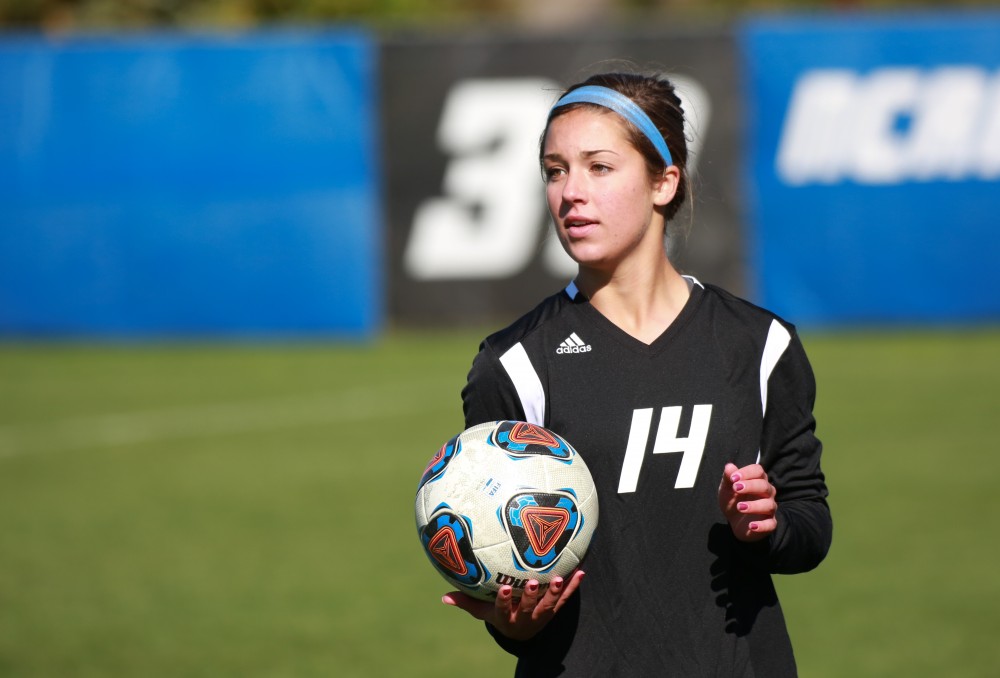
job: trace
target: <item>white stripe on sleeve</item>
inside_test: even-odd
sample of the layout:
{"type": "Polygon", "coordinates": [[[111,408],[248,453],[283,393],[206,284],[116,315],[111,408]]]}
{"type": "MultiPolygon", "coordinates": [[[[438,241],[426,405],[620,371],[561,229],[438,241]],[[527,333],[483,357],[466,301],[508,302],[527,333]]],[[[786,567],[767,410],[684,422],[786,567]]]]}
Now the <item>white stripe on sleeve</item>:
{"type": "Polygon", "coordinates": [[[768,389],[768,380],[776,365],[790,343],[791,336],[787,329],[776,320],[772,320],[769,330],[761,362],[760,375],[760,383],[762,406],[762,413],[766,412],[768,389]]]}
{"type": "Polygon", "coordinates": [[[527,421],[540,426],[544,426],[545,402],[545,393],[541,382],[522,344],[518,343],[500,357],[500,361],[510,377],[514,385],[522,405],[527,421]]]}
{"type": "MultiPolygon", "coordinates": [[[[768,380],[777,363],[790,343],[791,336],[787,329],[775,320],[772,320],[766,341],[762,357],[760,371],[760,384],[762,407],[762,415],[766,413],[768,393],[768,380]]],[[[761,454],[758,450],[757,463],[761,462],[761,454]]]]}

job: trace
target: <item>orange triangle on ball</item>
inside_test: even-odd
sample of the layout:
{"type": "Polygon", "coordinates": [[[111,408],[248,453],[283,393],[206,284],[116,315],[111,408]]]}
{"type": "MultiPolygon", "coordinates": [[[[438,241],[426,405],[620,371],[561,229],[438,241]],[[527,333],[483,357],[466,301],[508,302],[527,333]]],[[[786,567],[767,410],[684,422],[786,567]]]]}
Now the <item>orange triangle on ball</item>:
{"type": "Polygon", "coordinates": [[[570,520],[569,511],[563,508],[530,506],[521,509],[520,514],[522,523],[525,527],[529,542],[537,555],[542,556],[550,552],[559,540],[570,520]]]}
{"type": "Polygon", "coordinates": [[[460,553],[458,542],[454,530],[450,527],[444,527],[435,534],[428,544],[429,553],[445,568],[459,575],[467,574],[468,568],[460,553]]]}
{"type": "Polygon", "coordinates": [[[543,428],[533,424],[525,422],[520,422],[509,432],[509,437],[511,441],[519,444],[537,444],[552,448],[560,447],[559,443],[550,432],[543,428]]]}

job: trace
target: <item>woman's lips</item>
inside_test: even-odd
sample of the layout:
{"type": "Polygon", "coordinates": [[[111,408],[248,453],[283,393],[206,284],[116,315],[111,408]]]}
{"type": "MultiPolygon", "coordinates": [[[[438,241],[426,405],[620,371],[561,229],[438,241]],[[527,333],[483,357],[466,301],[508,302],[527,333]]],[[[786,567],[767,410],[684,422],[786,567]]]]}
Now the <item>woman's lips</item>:
{"type": "Polygon", "coordinates": [[[586,236],[597,227],[597,221],[581,218],[569,218],[564,220],[564,227],[568,235],[573,238],[580,238],[586,236]]]}

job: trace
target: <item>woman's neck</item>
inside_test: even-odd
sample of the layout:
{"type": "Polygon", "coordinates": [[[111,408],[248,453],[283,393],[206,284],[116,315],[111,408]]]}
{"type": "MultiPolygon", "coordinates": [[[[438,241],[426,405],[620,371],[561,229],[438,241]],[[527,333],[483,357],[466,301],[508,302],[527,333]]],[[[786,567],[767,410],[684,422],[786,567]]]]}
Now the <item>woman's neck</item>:
{"type": "Polygon", "coordinates": [[[660,260],[644,266],[620,266],[610,273],[581,267],[576,284],[589,298],[592,306],[620,329],[643,343],[649,344],[664,333],[681,312],[690,295],[688,283],[673,267],[665,255],[660,260]]]}

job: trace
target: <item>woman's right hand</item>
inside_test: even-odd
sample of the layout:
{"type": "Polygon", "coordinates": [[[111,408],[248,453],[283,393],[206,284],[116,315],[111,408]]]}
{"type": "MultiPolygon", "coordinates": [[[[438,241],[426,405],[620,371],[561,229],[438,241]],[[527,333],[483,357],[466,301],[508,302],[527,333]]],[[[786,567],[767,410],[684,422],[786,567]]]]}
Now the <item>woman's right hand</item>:
{"type": "Polygon", "coordinates": [[[566,581],[560,577],[554,578],[543,594],[537,580],[529,580],[519,600],[513,597],[513,588],[507,584],[500,588],[495,602],[482,601],[457,591],[450,592],[441,598],[443,603],[463,609],[474,617],[492,625],[502,634],[514,640],[527,640],[538,633],[579,587],[584,575],[583,571],[575,570],[566,581]]]}

